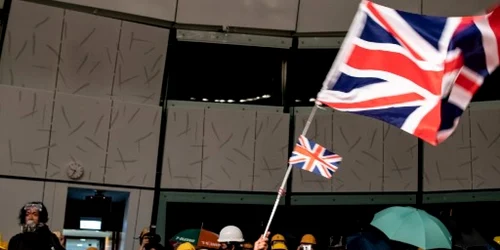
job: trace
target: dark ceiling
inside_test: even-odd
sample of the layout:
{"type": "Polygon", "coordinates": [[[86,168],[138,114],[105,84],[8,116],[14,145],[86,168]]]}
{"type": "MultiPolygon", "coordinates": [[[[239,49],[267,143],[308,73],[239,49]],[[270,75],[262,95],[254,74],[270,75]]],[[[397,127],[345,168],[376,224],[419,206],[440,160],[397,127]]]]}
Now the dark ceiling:
{"type": "MultiPolygon", "coordinates": [[[[189,42],[178,42],[173,58],[175,62],[170,71],[167,94],[167,99],[172,100],[217,102],[223,100],[230,103],[241,104],[279,106],[284,105],[283,100],[287,98],[292,106],[312,106],[313,102],[307,101],[316,96],[338,53],[338,49],[301,49],[297,50],[294,57],[290,57],[289,50],[220,44],[212,44],[189,42]],[[282,64],[283,60],[289,60],[287,82],[285,91],[282,81],[282,64]],[[241,100],[251,100],[242,102],[241,100]]],[[[484,83],[472,100],[474,102],[500,100],[500,70],[498,69],[486,78],[484,83]]]]}
{"type": "MultiPolygon", "coordinates": [[[[71,186],[68,190],[67,198],[69,199],[76,200],[85,200],[86,196],[90,196],[95,195],[96,191],[95,189],[72,188],[71,189],[71,186]]],[[[100,191],[102,191],[105,196],[111,197],[113,202],[125,202],[128,200],[130,192],[116,191],[104,190],[100,189],[100,191]]]]}

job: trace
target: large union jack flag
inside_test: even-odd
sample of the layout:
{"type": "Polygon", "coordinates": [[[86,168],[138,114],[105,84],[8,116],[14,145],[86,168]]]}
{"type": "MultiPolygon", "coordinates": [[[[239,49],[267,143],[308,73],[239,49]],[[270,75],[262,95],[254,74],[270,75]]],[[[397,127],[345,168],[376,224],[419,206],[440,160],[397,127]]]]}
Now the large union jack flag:
{"type": "Polygon", "coordinates": [[[448,138],[456,128],[460,117],[483,82],[485,77],[492,73],[499,65],[500,10],[496,8],[487,14],[467,17],[438,17],[419,15],[391,9],[363,0],[359,8],[341,49],[323,85],[323,89],[318,95],[317,100],[335,109],[366,116],[384,121],[420,138],[432,145],[436,145],[448,138]]]}
{"type": "Polygon", "coordinates": [[[295,147],[289,160],[289,162],[291,165],[302,169],[322,176],[326,178],[332,178],[333,173],[337,170],[339,165],[342,160],[342,157],[328,150],[324,147],[306,138],[305,136],[301,135],[298,139],[298,141],[295,147]]]}

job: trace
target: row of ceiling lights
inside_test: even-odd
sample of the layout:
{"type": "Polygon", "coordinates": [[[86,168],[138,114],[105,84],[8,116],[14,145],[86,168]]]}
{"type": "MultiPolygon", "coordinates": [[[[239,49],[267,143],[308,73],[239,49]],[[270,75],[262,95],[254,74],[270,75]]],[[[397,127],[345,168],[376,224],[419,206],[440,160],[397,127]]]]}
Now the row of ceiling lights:
{"type": "MultiPolygon", "coordinates": [[[[310,97],[309,102],[314,102],[317,100],[315,98],[311,98],[310,97]]],[[[296,102],[302,102],[302,101],[298,99],[296,100],[294,101],[296,102]]]]}
{"type": "MultiPolygon", "coordinates": [[[[271,97],[271,95],[261,95],[263,96],[259,96],[252,98],[240,99],[239,102],[242,103],[255,101],[263,99],[267,99],[271,97]]],[[[214,102],[223,103],[235,103],[236,101],[232,99],[224,100],[226,99],[215,99],[214,102]]],[[[210,101],[210,100],[206,98],[203,98],[200,100],[206,102],[210,101]]],[[[194,101],[198,100],[196,98],[192,97],[191,96],[190,100],[194,101]]]]}
{"type": "MultiPolygon", "coordinates": [[[[252,98],[240,99],[239,102],[240,103],[250,102],[259,100],[263,99],[267,99],[271,97],[271,95],[262,95],[264,96],[260,96],[252,98]]],[[[223,103],[235,103],[236,101],[232,99],[224,100],[226,99],[215,99],[214,102],[223,103]]],[[[210,100],[206,98],[202,98],[201,101],[206,102],[210,101],[210,100]]],[[[310,97],[309,102],[314,102],[316,101],[315,98],[311,98],[310,97]]],[[[196,98],[192,97],[191,96],[190,100],[194,101],[198,100],[196,98]]],[[[296,98],[295,102],[302,102],[301,100],[297,99],[296,98]]]]}

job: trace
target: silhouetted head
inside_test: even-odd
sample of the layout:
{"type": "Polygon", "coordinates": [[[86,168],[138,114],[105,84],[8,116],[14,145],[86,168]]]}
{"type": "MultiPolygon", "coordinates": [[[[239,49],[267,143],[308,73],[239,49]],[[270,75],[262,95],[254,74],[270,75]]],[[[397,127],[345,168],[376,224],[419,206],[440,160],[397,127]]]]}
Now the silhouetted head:
{"type": "Polygon", "coordinates": [[[48,222],[48,214],[47,209],[43,203],[38,201],[33,201],[35,202],[30,202],[25,204],[20,210],[19,215],[19,224],[22,225],[26,225],[28,221],[31,224],[38,224],[42,223],[44,224],[48,222]]]}

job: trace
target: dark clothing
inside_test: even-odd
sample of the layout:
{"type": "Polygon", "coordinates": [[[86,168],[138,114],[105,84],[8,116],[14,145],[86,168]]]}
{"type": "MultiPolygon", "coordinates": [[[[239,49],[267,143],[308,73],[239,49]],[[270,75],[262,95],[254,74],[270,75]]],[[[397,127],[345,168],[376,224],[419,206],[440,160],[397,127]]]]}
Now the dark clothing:
{"type": "Polygon", "coordinates": [[[65,250],[61,245],[56,235],[51,232],[47,226],[42,226],[34,232],[28,232],[20,233],[11,238],[10,242],[9,240],[8,250],[65,250]]]}
{"type": "Polygon", "coordinates": [[[149,243],[151,244],[146,244],[144,247],[145,250],[165,250],[165,249],[161,244],[157,243],[149,243]]]}

